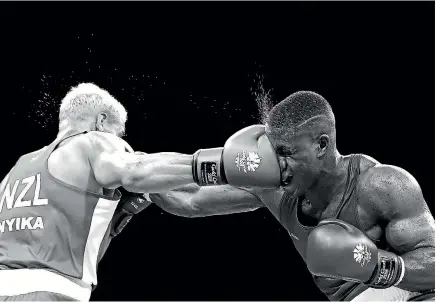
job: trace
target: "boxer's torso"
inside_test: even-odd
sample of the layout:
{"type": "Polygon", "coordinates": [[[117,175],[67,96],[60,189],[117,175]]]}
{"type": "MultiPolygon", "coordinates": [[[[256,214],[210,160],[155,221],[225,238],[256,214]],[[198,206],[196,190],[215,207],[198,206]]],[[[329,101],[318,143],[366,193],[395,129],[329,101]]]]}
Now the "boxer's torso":
{"type": "Polygon", "coordinates": [[[11,171],[6,186],[0,193],[0,269],[16,269],[23,268],[44,269],[56,272],[82,284],[89,285],[97,283],[96,275],[97,265],[106,249],[110,239],[108,232],[113,214],[120,197],[119,191],[104,191],[95,180],[88,160],[78,146],[83,135],[79,133],[69,133],[41,150],[22,156],[11,171]]]}
{"type": "MultiPolygon", "coordinates": [[[[296,248],[305,261],[305,252],[307,239],[309,234],[319,221],[330,218],[334,218],[342,220],[360,229],[380,248],[387,250],[389,249],[384,237],[384,226],[380,224],[377,209],[374,209],[373,205],[366,201],[365,196],[361,191],[365,189],[359,186],[359,182],[363,172],[378,163],[362,155],[352,155],[346,158],[348,162],[347,179],[338,194],[330,201],[328,207],[323,211],[318,213],[311,208],[310,202],[303,198],[291,198],[284,190],[276,191],[256,191],[255,194],[263,201],[266,206],[286,229],[290,235],[296,248]]],[[[366,289],[364,285],[356,283],[335,279],[313,276],[314,280],[317,285],[327,296],[331,300],[351,299],[366,289]]]]}

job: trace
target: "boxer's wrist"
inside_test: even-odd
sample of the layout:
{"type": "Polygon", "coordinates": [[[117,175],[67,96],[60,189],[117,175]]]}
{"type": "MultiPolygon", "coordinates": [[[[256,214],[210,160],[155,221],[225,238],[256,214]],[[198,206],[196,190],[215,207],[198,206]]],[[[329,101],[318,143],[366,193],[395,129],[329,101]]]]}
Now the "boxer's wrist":
{"type": "Polygon", "coordinates": [[[401,256],[398,256],[399,259],[401,263],[401,267],[400,274],[398,280],[392,285],[395,286],[396,286],[400,284],[404,277],[405,273],[405,266],[404,261],[401,256]]]}
{"type": "Polygon", "coordinates": [[[399,256],[394,254],[394,253],[382,250],[378,250],[378,263],[371,278],[365,284],[373,288],[382,289],[397,285],[401,282],[405,272],[405,268],[403,259],[399,256]]]}

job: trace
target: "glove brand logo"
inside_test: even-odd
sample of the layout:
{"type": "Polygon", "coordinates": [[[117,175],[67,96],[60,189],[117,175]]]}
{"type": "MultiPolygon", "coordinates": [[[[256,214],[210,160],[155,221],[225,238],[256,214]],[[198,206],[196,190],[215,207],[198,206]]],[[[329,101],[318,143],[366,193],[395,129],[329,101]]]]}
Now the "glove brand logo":
{"type": "Polygon", "coordinates": [[[243,149],[242,154],[238,153],[237,152],[237,156],[235,159],[235,164],[238,169],[238,171],[241,171],[241,168],[244,173],[252,172],[255,172],[256,170],[260,165],[261,159],[259,155],[255,152],[248,152],[244,150],[243,149]]]}
{"type": "Polygon", "coordinates": [[[212,180],[215,185],[219,184],[217,183],[218,179],[217,176],[217,172],[216,165],[214,164],[212,164],[211,168],[211,172],[209,178],[209,180],[212,180]]]}
{"type": "Polygon", "coordinates": [[[367,246],[363,244],[360,243],[356,245],[353,251],[355,261],[361,265],[362,267],[369,263],[371,259],[371,253],[367,246]]]}

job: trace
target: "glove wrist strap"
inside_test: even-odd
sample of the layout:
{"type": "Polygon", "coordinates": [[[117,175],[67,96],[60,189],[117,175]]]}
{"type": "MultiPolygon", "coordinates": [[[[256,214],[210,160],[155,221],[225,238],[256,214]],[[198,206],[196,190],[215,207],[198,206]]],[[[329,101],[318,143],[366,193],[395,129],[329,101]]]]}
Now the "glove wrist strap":
{"type": "Polygon", "coordinates": [[[227,184],[226,177],[224,171],[222,158],[223,148],[214,148],[210,149],[202,149],[196,152],[194,155],[192,163],[192,169],[193,177],[196,182],[200,186],[208,186],[223,185],[227,184]]]}
{"type": "Polygon", "coordinates": [[[198,155],[200,151],[197,151],[192,157],[191,166],[193,179],[195,183],[199,184],[199,180],[196,166],[197,168],[198,155]]]}
{"type": "Polygon", "coordinates": [[[115,237],[121,233],[121,232],[124,228],[129,222],[133,216],[133,214],[128,212],[123,209],[122,209],[114,216],[113,221],[112,220],[113,225],[111,229],[111,237],[115,237]]]}
{"type": "Polygon", "coordinates": [[[404,275],[405,269],[403,259],[393,253],[386,251],[382,250],[378,250],[378,264],[374,271],[373,275],[370,279],[366,284],[370,287],[380,289],[388,288],[396,285],[400,283],[404,275]]]}

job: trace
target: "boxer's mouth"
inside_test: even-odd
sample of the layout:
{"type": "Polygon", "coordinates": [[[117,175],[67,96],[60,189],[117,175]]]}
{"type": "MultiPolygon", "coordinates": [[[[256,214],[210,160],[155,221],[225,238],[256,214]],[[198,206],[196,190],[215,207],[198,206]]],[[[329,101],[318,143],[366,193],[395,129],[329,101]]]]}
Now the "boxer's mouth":
{"type": "Polygon", "coordinates": [[[288,186],[291,182],[293,177],[294,176],[290,175],[284,180],[282,180],[282,186],[288,186]]]}

